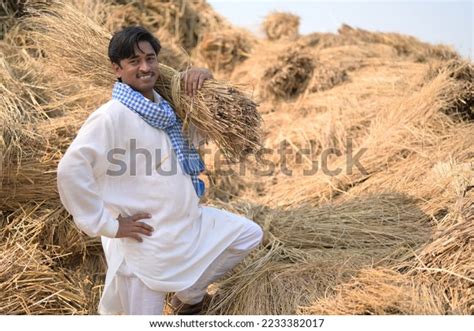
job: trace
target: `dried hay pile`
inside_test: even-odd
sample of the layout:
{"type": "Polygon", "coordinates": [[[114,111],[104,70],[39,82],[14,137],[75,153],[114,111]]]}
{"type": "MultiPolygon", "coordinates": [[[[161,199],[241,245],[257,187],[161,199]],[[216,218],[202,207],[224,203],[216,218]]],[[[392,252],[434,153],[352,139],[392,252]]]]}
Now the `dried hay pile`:
{"type": "MultiPolygon", "coordinates": [[[[365,171],[357,170],[342,172],[334,176],[324,175],[307,178],[293,178],[286,183],[278,187],[278,192],[272,193],[270,199],[276,199],[283,205],[289,206],[309,202],[316,204],[321,201],[331,200],[335,197],[387,168],[392,168],[397,164],[403,164],[408,157],[415,152],[422,141],[423,154],[430,147],[436,151],[442,141],[451,138],[442,134],[455,124],[442,111],[459,102],[459,96],[464,93],[464,85],[452,78],[452,69],[447,68],[432,80],[428,82],[419,90],[406,97],[401,99],[384,112],[380,112],[372,121],[366,138],[360,146],[354,150],[353,155],[366,153],[363,166],[365,171]]],[[[465,136],[455,135],[462,143],[448,143],[444,150],[445,154],[465,151],[469,146],[472,136],[468,132],[465,136]]],[[[331,163],[330,169],[347,169],[346,155],[338,155],[331,163]]]]}
{"type": "Polygon", "coordinates": [[[347,71],[337,67],[319,66],[316,64],[312,80],[308,87],[309,91],[313,93],[328,90],[348,80],[349,78],[347,71]]]}
{"type": "Polygon", "coordinates": [[[218,31],[205,34],[197,47],[197,56],[204,64],[215,72],[222,71],[229,72],[233,70],[235,66],[249,57],[249,54],[255,42],[254,38],[247,31],[232,29],[227,30],[218,31]]]}
{"type": "Polygon", "coordinates": [[[0,103],[2,168],[0,192],[0,267],[1,314],[96,314],[106,268],[100,241],[82,234],[59,203],[55,180],[57,163],[88,114],[109,97],[114,75],[109,71],[105,48],[111,31],[134,22],[150,27],[163,41],[161,78],[156,87],[175,107],[180,116],[210,134],[218,142],[211,150],[224,149],[228,158],[236,160],[244,152],[255,152],[261,136],[256,129],[264,119],[262,139],[265,147],[274,150],[262,160],[249,158],[245,163],[231,164],[229,175],[222,174],[212,159],[206,159],[208,192],[205,203],[248,216],[264,228],[264,242],[230,274],[212,287],[216,295],[207,313],[222,314],[474,314],[473,206],[474,168],[473,130],[473,65],[444,46],[433,46],[403,35],[368,32],[343,26],[337,34],[317,33],[299,38],[297,42],[260,40],[248,36],[252,47],[239,53],[238,34],[202,1],[134,1],[129,3],[76,0],[68,5],[30,1],[27,9],[36,15],[16,20],[0,43],[0,103]],[[194,100],[181,95],[177,71],[200,59],[197,50],[209,50],[208,57],[222,60],[218,69],[223,76],[232,73],[231,82],[253,86],[262,114],[255,113],[255,104],[231,84],[209,81],[194,100]],[[309,177],[302,171],[320,161],[326,151],[339,151],[327,158],[327,168],[344,170],[333,177],[319,170],[309,177]],[[366,174],[355,167],[347,171],[347,157],[358,153],[366,174]],[[282,146],[288,153],[286,160],[276,152],[282,146]],[[274,170],[264,175],[268,162],[274,170]],[[284,166],[294,173],[286,176],[284,166]],[[188,59],[182,47],[192,54],[188,59]]]}
{"type": "Polygon", "coordinates": [[[474,311],[474,296],[471,291],[474,280],[473,241],[473,234],[474,207],[472,191],[468,197],[461,197],[437,227],[438,228],[430,243],[418,249],[414,256],[391,269],[367,269],[363,271],[349,282],[339,286],[336,290],[336,295],[318,299],[310,306],[301,308],[300,313],[307,314],[423,314],[467,314],[472,315],[474,311]]]}
{"type": "Polygon", "coordinates": [[[342,46],[351,45],[360,45],[364,43],[339,34],[333,33],[328,33],[314,32],[309,34],[301,36],[297,41],[298,45],[310,47],[314,49],[320,50],[328,48],[334,48],[342,46]]]}
{"type": "MultiPolygon", "coordinates": [[[[210,81],[206,82],[196,97],[192,98],[181,92],[180,75],[177,71],[170,67],[160,64],[160,77],[156,86],[158,92],[171,102],[178,114],[185,123],[191,122],[212,139],[230,159],[239,159],[240,155],[254,152],[259,146],[259,135],[260,117],[256,109],[257,105],[245,94],[234,86],[226,82],[210,81]]],[[[46,50],[46,55],[49,61],[58,62],[65,58],[69,59],[68,63],[62,67],[64,73],[82,80],[87,78],[91,84],[103,87],[111,86],[114,76],[108,66],[106,47],[110,38],[110,34],[96,23],[83,15],[72,7],[59,6],[52,8],[39,9],[38,15],[25,21],[30,28],[32,39],[36,40],[38,48],[46,50]],[[73,29],[74,33],[63,34],[73,29]],[[68,47],[63,47],[63,42],[67,43],[68,47]],[[47,15],[51,10],[54,15],[47,15]]]]}
{"type": "Polygon", "coordinates": [[[456,52],[449,47],[442,45],[432,45],[418,41],[416,38],[410,36],[406,36],[395,33],[390,33],[372,32],[358,28],[353,28],[348,25],[344,24],[338,30],[339,34],[349,39],[356,40],[366,43],[377,43],[390,45],[394,48],[399,56],[412,56],[416,62],[425,62],[429,59],[433,59],[446,60],[455,59],[459,57],[456,52]]]}
{"type": "MultiPolygon", "coordinates": [[[[111,31],[116,31],[123,27],[133,25],[141,25],[148,29],[160,37],[165,30],[167,35],[172,37],[174,42],[178,42],[185,50],[189,52],[197,45],[200,40],[201,36],[208,32],[217,31],[227,27],[230,28],[230,24],[222,17],[218,14],[203,0],[188,1],[176,0],[134,0],[125,4],[121,1],[117,0],[112,0],[112,7],[109,11],[105,19],[107,28],[111,31]]],[[[80,0],[88,2],[90,0],[80,0]]]]}
{"type": "Polygon", "coordinates": [[[0,288],[2,292],[2,301],[0,307],[0,313],[5,314],[80,314],[88,313],[84,309],[87,296],[78,286],[81,282],[78,277],[70,278],[61,270],[53,270],[50,266],[54,264],[48,253],[44,253],[33,245],[29,244],[24,247],[19,244],[11,246],[1,244],[1,248],[3,253],[0,259],[1,270],[0,275],[0,288]]]}
{"type": "MultiPolygon", "coordinates": [[[[417,251],[416,257],[404,262],[398,267],[402,270],[410,270],[409,273],[417,277],[429,277],[432,283],[437,284],[443,289],[445,301],[451,311],[456,314],[474,314],[474,295],[471,290],[474,279],[473,243],[474,219],[474,196],[471,185],[459,197],[455,204],[451,206],[450,210],[437,226],[437,230],[430,243],[417,251]]],[[[474,173],[470,172],[472,180],[474,173]]]]}
{"type": "MultiPolygon", "coordinates": [[[[439,63],[431,67],[426,75],[426,79],[432,79],[442,71],[449,71],[451,78],[456,80],[461,87],[455,91],[455,102],[451,103],[447,107],[443,108],[443,112],[454,117],[458,117],[462,120],[474,120],[474,66],[472,63],[457,59],[451,60],[444,63],[439,63]]],[[[453,93],[454,91],[446,91],[446,93],[453,93]]]]}
{"type": "Polygon", "coordinates": [[[416,62],[420,62],[427,63],[433,60],[437,60],[446,61],[452,59],[457,59],[460,57],[452,48],[445,45],[433,45],[420,41],[414,37],[395,33],[373,32],[358,28],[354,28],[344,23],[338,30],[338,33],[325,33],[315,32],[299,37],[297,44],[304,47],[308,46],[318,50],[343,46],[358,46],[364,49],[369,49],[374,45],[386,45],[393,51],[395,56],[400,57],[407,57],[416,62]]]}
{"type": "Polygon", "coordinates": [[[25,204],[22,209],[18,210],[4,219],[0,233],[0,247],[3,253],[0,259],[0,288],[2,292],[2,300],[0,306],[1,314],[83,314],[94,313],[99,300],[101,286],[96,285],[103,280],[103,275],[105,268],[105,262],[102,256],[100,240],[96,238],[87,238],[74,227],[66,212],[60,207],[50,207],[46,205],[25,204]]]}
{"type": "Polygon", "coordinates": [[[299,16],[290,13],[282,12],[274,12],[266,17],[262,25],[268,39],[272,41],[282,39],[296,39],[299,35],[299,28],[300,20],[299,16]]]}
{"type": "MultiPolygon", "coordinates": [[[[472,230],[467,216],[461,217],[462,223],[450,226],[455,218],[451,212],[446,217],[446,211],[457,205],[458,198],[473,189],[474,177],[473,125],[469,115],[473,89],[471,75],[472,63],[464,61],[434,61],[427,66],[412,62],[383,44],[359,46],[355,45],[328,47],[316,53],[326,67],[346,68],[351,77],[347,84],[324,91],[308,91],[297,100],[283,101],[263,117],[266,122],[266,145],[275,148],[284,137],[296,152],[303,142],[317,155],[326,147],[336,147],[344,154],[344,137],[353,138],[354,155],[364,147],[369,151],[362,164],[370,171],[363,175],[358,170],[333,177],[318,173],[310,177],[299,175],[285,178],[279,173],[266,179],[263,198],[251,200],[254,207],[239,206],[247,200],[246,194],[220,206],[242,213],[258,221],[266,231],[265,245],[229,278],[220,283],[209,313],[250,314],[322,314],[472,314],[474,298],[471,290],[473,282],[472,230]],[[368,263],[362,247],[351,247],[347,229],[337,229],[329,245],[317,223],[324,215],[316,216],[322,205],[333,207],[356,200],[358,205],[349,209],[351,230],[356,230],[359,223],[367,231],[371,222],[360,221],[357,207],[365,208],[357,199],[369,193],[377,195],[399,191],[404,196],[414,198],[414,218],[426,225],[400,221],[414,228],[401,230],[404,235],[420,233],[417,243],[383,251],[368,263]],[[339,128],[333,130],[329,140],[323,135],[325,127],[313,123],[318,120],[326,121],[328,129],[332,127],[334,117],[339,128]],[[349,48],[358,52],[343,59],[343,67],[333,62],[349,48]],[[340,240],[349,246],[346,257],[332,245],[340,240]],[[397,78],[392,81],[385,68],[391,68],[397,78]],[[327,246],[326,255],[318,244],[327,246]],[[370,74],[383,71],[380,77],[370,74]],[[313,134],[313,145],[308,134],[313,134]],[[301,234],[308,234],[307,241],[301,234]]],[[[331,158],[329,168],[346,166],[344,156],[331,158]]],[[[344,216],[339,210],[329,224],[329,229],[335,229],[344,216]]],[[[406,210],[410,204],[401,199],[399,210],[406,210]]],[[[279,167],[281,160],[271,159],[279,167]]],[[[387,216],[386,211],[373,214],[387,216]]],[[[369,247],[377,247],[376,243],[369,243],[369,247]]],[[[360,233],[353,238],[362,238],[360,233]]]]}
{"type": "Polygon", "coordinates": [[[3,0],[0,6],[0,40],[2,40],[7,31],[15,24],[16,19],[24,14],[24,1],[12,0],[3,0]]]}
{"type": "Polygon", "coordinates": [[[289,98],[294,97],[301,93],[305,90],[310,79],[315,66],[313,58],[310,53],[308,53],[301,49],[295,50],[288,50],[286,54],[281,54],[277,59],[275,63],[271,63],[266,69],[262,79],[266,87],[268,94],[276,97],[285,98],[289,98]]]}
{"type": "Polygon", "coordinates": [[[15,210],[20,205],[33,201],[48,201],[52,203],[58,203],[58,197],[56,181],[56,169],[60,159],[84,121],[87,117],[87,112],[81,109],[71,111],[71,115],[54,118],[42,121],[35,125],[27,126],[24,130],[30,133],[34,138],[24,137],[16,143],[21,149],[21,153],[17,160],[4,160],[5,167],[2,173],[2,186],[0,186],[0,205],[7,210],[15,210]]]}
{"type": "MultiPolygon", "coordinates": [[[[213,314],[295,314],[299,305],[309,304],[318,297],[332,293],[331,289],[344,282],[357,273],[359,269],[375,265],[388,266],[395,264],[413,251],[426,243],[430,235],[428,219],[418,208],[411,198],[393,193],[376,196],[366,196],[336,205],[324,205],[318,208],[304,207],[288,210],[275,210],[252,207],[245,213],[254,218],[265,230],[264,244],[239,269],[236,273],[221,283],[215,299],[209,312],[213,314]]],[[[242,212],[246,207],[233,204],[242,212]]]]}
{"type": "Polygon", "coordinates": [[[442,303],[439,299],[444,289],[429,285],[429,278],[422,281],[402,274],[390,269],[379,268],[363,269],[357,277],[337,288],[336,295],[318,300],[309,307],[303,307],[299,309],[299,314],[350,315],[423,315],[444,314],[445,310],[442,303]]]}
{"type": "MultiPolygon", "coordinates": [[[[59,5],[48,7],[41,4],[29,9],[34,15],[21,21],[18,29],[13,32],[5,49],[12,49],[12,55],[2,60],[5,79],[0,88],[5,91],[1,115],[6,125],[2,129],[2,152],[6,155],[3,161],[5,171],[2,175],[2,190],[5,194],[0,198],[2,206],[12,208],[27,201],[57,198],[55,179],[55,171],[59,159],[89,111],[107,100],[115,77],[109,69],[106,49],[110,34],[95,22],[70,5],[59,5]],[[14,46],[20,37],[31,51],[14,46]],[[39,52],[41,56],[33,57],[32,52],[39,52]],[[36,70],[21,74],[32,67],[36,70]],[[12,92],[25,90],[22,94],[12,92]],[[56,63],[62,63],[61,68],[57,67],[56,63]]],[[[156,88],[170,101],[187,125],[190,121],[216,142],[226,156],[233,161],[237,160],[243,155],[254,152],[259,147],[261,118],[256,109],[257,105],[244,93],[231,84],[209,80],[194,99],[180,93],[179,73],[171,67],[160,65],[160,77],[156,88]]]]}

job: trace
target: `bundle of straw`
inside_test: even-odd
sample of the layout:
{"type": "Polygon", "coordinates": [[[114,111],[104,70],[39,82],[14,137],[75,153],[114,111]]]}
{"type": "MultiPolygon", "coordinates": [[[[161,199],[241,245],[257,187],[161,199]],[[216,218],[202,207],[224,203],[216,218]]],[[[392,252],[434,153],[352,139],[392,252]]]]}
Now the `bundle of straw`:
{"type": "Polygon", "coordinates": [[[250,34],[244,31],[233,29],[209,33],[203,36],[202,41],[198,44],[197,49],[198,56],[210,67],[217,71],[221,70],[228,71],[232,71],[236,65],[248,58],[251,50],[255,41],[251,38],[250,34]]]}
{"type": "Polygon", "coordinates": [[[352,39],[359,40],[366,43],[378,43],[390,45],[395,49],[399,56],[412,56],[417,62],[425,62],[429,59],[433,59],[446,60],[459,58],[459,55],[450,47],[443,45],[431,45],[420,41],[414,37],[401,35],[396,33],[392,33],[372,32],[357,28],[353,28],[347,24],[343,24],[338,30],[338,33],[342,36],[352,39]]]}
{"type": "MultiPolygon", "coordinates": [[[[164,11],[156,11],[142,5],[135,1],[125,4],[114,4],[98,3],[95,12],[99,11],[103,14],[93,20],[97,22],[104,22],[103,26],[109,31],[118,31],[126,27],[140,25],[152,31],[158,38],[161,44],[161,50],[159,56],[159,62],[172,67],[178,70],[184,70],[190,62],[189,57],[182,47],[179,38],[174,32],[175,24],[170,24],[172,20],[164,20],[164,13],[168,17],[176,15],[176,4],[172,3],[165,3],[158,1],[153,2],[156,6],[164,11]]],[[[88,12],[81,7],[80,11],[85,13],[88,12]]],[[[89,0],[84,1],[91,2],[89,0]]]]}
{"type": "Polygon", "coordinates": [[[302,49],[296,49],[298,50],[289,51],[285,54],[280,55],[277,59],[275,63],[273,63],[265,70],[263,79],[267,92],[275,96],[285,98],[296,96],[305,90],[313,72],[314,66],[313,57],[302,49]]]}
{"type": "Polygon", "coordinates": [[[266,17],[262,25],[265,32],[269,40],[288,39],[295,39],[299,34],[298,30],[300,22],[300,18],[296,15],[290,13],[282,12],[274,12],[266,17]]]}
{"type": "Polygon", "coordinates": [[[64,271],[60,272],[52,269],[53,259],[43,252],[35,245],[25,245],[21,243],[14,243],[6,244],[2,243],[0,247],[2,252],[0,259],[0,290],[2,294],[2,300],[0,306],[0,313],[5,314],[69,314],[86,313],[83,306],[87,299],[85,294],[80,286],[80,280],[75,277],[71,279],[64,271]]]}
{"type": "Polygon", "coordinates": [[[332,293],[334,287],[345,282],[360,269],[374,265],[391,266],[411,255],[413,250],[419,248],[429,239],[430,231],[426,231],[428,224],[426,217],[416,206],[414,201],[407,197],[395,194],[362,197],[349,202],[336,205],[328,205],[317,208],[304,207],[286,211],[257,208],[249,208],[239,201],[231,203],[238,211],[243,211],[261,225],[265,231],[264,246],[254,252],[232,276],[218,284],[217,296],[210,306],[210,313],[231,314],[295,314],[299,306],[311,304],[317,298],[332,293]]]}
{"type": "Polygon", "coordinates": [[[446,310],[441,299],[443,289],[429,284],[429,279],[424,280],[408,276],[386,268],[378,268],[363,270],[349,282],[337,287],[335,295],[320,298],[307,307],[302,307],[298,310],[298,314],[351,315],[391,315],[412,314],[416,315],[453,313],[446,310]]]}
{"type": "Polygon", "coordinates": [[[427,241],[429,233],[417,231],[420,226],[426,228],[428,224],[427,218],[410,198],[399,194],[386,194],[364,196],[339,204],[328,204],[316,208],[304,207],[283,211],[275,211],[267,215],[264,224],[272,234],[276,238],[287,247],[329,249],[335,248],[340,249],[367,249],[373,254],[375,250],[407,245],[413,247],[427,241]]]}
{"type": "Polygon", "coordinates": [[[23,204],[21,208],[9,215],[5,223],[0,232],[0,237],[7,242],[20,243],[29,246],[37,245],[51,256],[55,258],[55,262],[72,267],[78,263],[81,263],[87,256],[102,255],[102,251],[100,238],[91,238],[79,231],[66,211],[58,204],[48,202],[40,204],[23,204]]]}
{"type": "Polygon", "coordinates": [[[62,207],[49,203],[47,204],[26,204],[13,213],[0,220],[0,246],[2,253],[0,260],[0,288],[2,295],[2,300],[0,306],[0,312],[4,314],[92,314],[96,312],[102,286],[95,285],[103,280],[105,269],[105,264],[99,238],[89,238],[78,231],[76,227],[72,225],[72,221],[62,207]]]}
{"type": "MultiPolygon", "coordinates": [[[[461,119],[473,121],[474,119],[474,66],[472,62],[457,59],[436,64],[428,70],[426,77],[428,81],[435,78],[439,74],[443,72],[448,72],[451,78],[457,81],[460,86],[463,86],[454,92],[457,94],[454,97],[455,101],[446,106],[442,111],[448,114],[461,119]]],[[[452,95],[453,91],[446,91],[452,95]]]]}
{"type": "Polygon", "coordinates": [[[460,199],[454,206],[453,210],[437,225],[438,229],[430,243],[419,248],[415,255],[397,265],[392,269],[370,269],[364,270],[351,281],[338,287],[336,291],[336,295],[318,299],[309,306],[301,309],[299,313],[308,314],[472,314],[474,297],[470,289],[474,282],[472,270],[474,270],[472,255],[472,221],[474,217],[474,204],[466,197],[460,199]]]}
{"type": "Polygon", "coordinates": [[[347,261],[324,259],[320,257],[316,259],[306,260],[304,252],[288,252],[281,244],[275,243],[266,248],[258,250],[240,266],[238,272],[218,284],[218,288],[213,300],[206,314],[271,315],[290,315],[295,313],[298,306],[308,304],[314,299],[314,293],[316,289],[323,293],[332,285],[347,277],[349,273],[347,266],[347,261]],[[295,260],[291,261],[286,257],[289,253],[295,260]],[[345,268],[341,267],[346,264],[345,268]]]}
{"type": "Polygon", "coordinates": [[[20,155],[16,158],[5,159],[1,178],[3,185],[0,186],[0,205],[2,209],[15,210],[22,204],[34,201],[38,202],[47,201],[54,203],[58,201],[58,197],[56,181],[56,171],[58,163],[88,114],[84,111],[71,109],[69,115],[29,124],[17,125],[21,130],[30,134],[21,136],[16,142],[20,155]]]}
{"type": "MultiPolygon", "coordinates": [[[[321,174],[311,177],[304,177],[293,179],[278,188],[280,193],[271,194],[272,201],[278,200],[281,204],[290,206],[305,202],[318,203],[325,200],[330,200],[334,197],[365,181],[370,177],[391,167],[399,162],[403,162],[420,147],[425,148],[432,145],[434,150],[439,139],[447,138],[442,134],[451,123],[449,118],[441,111],[457,102],[460,93],[465,86],[451,77],[451,71],[445,69],[435,78],[427,83],[420,90],[392,105],[388,111],[379,113],[372,123],[364,143],[355,148],[352,154],[365,153],[360,162],[364,169],[350,168],[345,155],[335,158],[330,164],[329,169],[341,169],[340,173],[333,176],[329,174],[321,174]]],[[[451,146],[451,151],[454,147],[458,150],[459,146],[451,146]]]]}
{"type": "Polygon", "coordinates": [[[159,35],[164,31],[168,34],[187,51],[191,51],[198,43],[201,36],[207,32],[214,31],[224,28],[228,28],[231,26],[207,4],[205,0],[188,1],[176,0],[134,0],[124,5],[122,1],[114,0],[106,18],[107,27],[114,31],[125,26],[136,25],[140,25],[159,35]]]}
{"type": "Polygon", "coordinates": [[[309,47],[317,49],[336,48],[340,46],[349,45],[353,45],[362,44],[362,42],[356,40],[356,39],[343,36],[343,35],[332,33],[313,32],[300,37],[297,42],[298,45],[309,47]]]}
{"type": "MultiPolygon", "coordinates": [[[[232,160],[238,160],[242,154],[255,152],[260,145],[260,130],[261,118],[256,109],[257,105],[246,95],[234,86],[228,83],[215,81],[206,81],[203,87],[193,99],[181,93],[182,84],[179,73],[168,66],[160,65],[160,77],[156,85],[157,91],[172,103],[176,112],[186,124],[191,122],[203,132],[213,139],[226,156],[232,160]]],[[[114,80],[114,75],[107,65],[108,61],[106,48],[111,35],[97,23],[86,17],[73,6],[55,4],[51,6],[38,6],[31,10],[32,16],[23,21],[24,28],[28,27],[28,34],[37,42],[35,46],[45,52],[49,63],[63,63],[61,71],[69,75],[70,80],[78,79],[82,81],[87,80],[93,85],[101,87],[111,87],[114,80]]]]}
{"type": "Polygon", "coordinates": [[[188,97],[181,93],[182,85],[180,74],[173,69],[162,65],[160,69],[160,77],[157,82],[156,87],[162,96],[172,103],[176,112],[183,120],[185,124],[191,122],[202,132],[215,142],[224,155],[231,161],[237,161],[249,154],[257,152],[261,145],[261,117],[257,110],[257,104],[235,86],[226,82],[211,80],[205,82],[202,89],[198,91],[197,96],[193,98],[188,97]]]}
{"type": "Polygon", "coordinates": [[[308,90],[311,92],[318,92],[327,90],[348,80],[349,78],[347,71],[340,68],[341,67],[324,66],[326,65],[317,64],[313,74],[312,82],[309,85],[308,90]]]}
{"type": "Polygon", "coordinates": [[[2,39],[12,25],[14,25],[16,19],[24,14],[24,5],[25,5],[24,1],[12,0],[3,0],[0,6],[0,40],[2,39]]]}
{"type": "Polygon", "coordinates": [[[474,194],[471,190],[464,193],[450,209],[448,214],[437,224],[437,230],[430,243],[416,251],[416,258],[411,258],[399,264],[398,268],[402,270],[408,270],[410,275],[425,277],[429,277],[432,283],[436,284],[443,288],[445,293],[442,297],[450,311],[457,314],[474,314],[474,294],[472,290],[474,283],[474,261],[473,257],[474,237],[474,194]]]}

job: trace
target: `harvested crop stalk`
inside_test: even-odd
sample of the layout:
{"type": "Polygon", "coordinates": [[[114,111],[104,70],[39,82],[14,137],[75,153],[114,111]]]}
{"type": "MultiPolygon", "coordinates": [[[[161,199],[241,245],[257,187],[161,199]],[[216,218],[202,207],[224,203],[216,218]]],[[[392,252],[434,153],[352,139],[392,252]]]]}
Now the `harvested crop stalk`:
{"type": "Polygon", "coordinates": [[[267,16],[262,24],[263,29],[265,32],[269,40],[277,40],[286,38],[291,39],[297,38],[299,35],[298,29],[299,29],[300,20],[299,16],[290,13],[282,12],[274,12],[267,16]]]}
{"type": "MultiPolygon", "coordinates": [[[[177,114],[187,124],[192,123],[217,144],[223,153],[229,160],[236,161],[242,156],[256,152],[260,146],[260,135],[261,117],[257,110],[257,104],[246,94],[237,87],[229,83],[213,80],[207,80],[195,97],[191,98],[181,92],[180,72],[160,63],[160,76],[156,85],[157,91],[172,104],[177,114]]],[[[96,22],[87,17],[76,8],[70,5],[65,5],[54,2],[49,5],[40,4],[30,9],[32,15],[23,21],[24,27],[28,30],[31,40],[35,40],[37,48],[44,50],[49,61],[60,64],[62,72],[70,76],[70,80],[88,80],[93,85],[104,87],[111,87],[115,78],[109,67],[109,61],[107,57],[107,46],[112,34],[96,22]]]]}

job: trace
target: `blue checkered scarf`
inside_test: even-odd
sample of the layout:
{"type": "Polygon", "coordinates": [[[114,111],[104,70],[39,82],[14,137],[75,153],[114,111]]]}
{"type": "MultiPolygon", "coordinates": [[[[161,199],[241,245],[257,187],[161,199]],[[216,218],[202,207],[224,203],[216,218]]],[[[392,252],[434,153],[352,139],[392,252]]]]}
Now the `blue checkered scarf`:
{"type": "Polygon", "coordinates": [[[198,178],[199,174],[205,169],[204,163],[200,156],[182,132],[182,121],[175,113],[170,104],[162,98],[159,103],[153,102],[148,99],[128,85],[120,82],[116,82],[112,92],[112,98],[118,101],[136,113],[146,122],[150,125],[158,129],[164,130],[168,135],[171,141],[172,145],[183,171],[191,176],[192,183],[199,198],[204,194],[205,188],[204,182],[198,178]]]}

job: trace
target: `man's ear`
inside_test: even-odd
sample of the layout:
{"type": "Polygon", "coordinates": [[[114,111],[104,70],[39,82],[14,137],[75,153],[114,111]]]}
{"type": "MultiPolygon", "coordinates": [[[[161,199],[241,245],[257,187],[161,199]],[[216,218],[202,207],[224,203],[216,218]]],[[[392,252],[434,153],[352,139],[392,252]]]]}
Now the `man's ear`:
{"type": "Polygon", "coordinates": [[[117,78],[121,78],[121,71],[122,69],[120,65],[116,63],[113,62],[111,63],[112,67],[113,70],[116,75],[117,78]]]}

